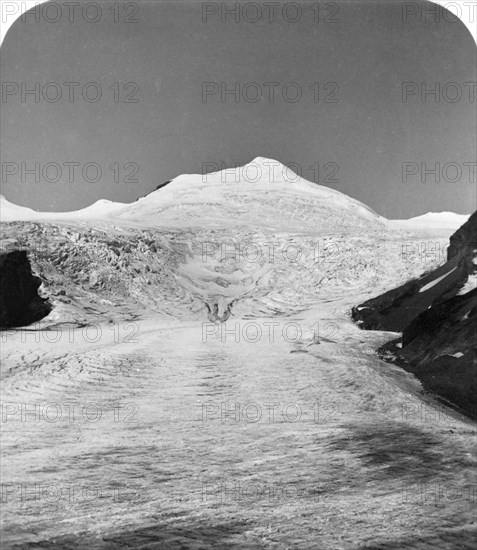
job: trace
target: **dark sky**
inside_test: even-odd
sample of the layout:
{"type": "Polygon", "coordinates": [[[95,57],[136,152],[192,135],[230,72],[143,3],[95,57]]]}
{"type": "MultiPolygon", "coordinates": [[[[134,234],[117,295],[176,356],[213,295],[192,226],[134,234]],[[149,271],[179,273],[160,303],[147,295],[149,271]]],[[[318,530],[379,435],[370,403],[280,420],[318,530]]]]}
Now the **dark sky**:
{"type": "Polygon", "coordinates": [[[39,210],[70,210],[84,207],[101,198],[129,203],[179,173],[202,173],[205,162],[234,167],[261,155],[300,165],[303,177],[337,189],[365,203],[384,216],[401,219],[431,211],[469,213],[476,209],[476,185],[469,163],[476,161],[476,99],[472,102],[470,83],[476,82],[476,45],[463,24],[443,17],[424,17],[422,11],[404,20],[401,1],[340,2],[335,14],[331,4],[321,3],[320,21],[316,21],[310,4],[297,2],[303,12],[299,22],[294,8],[283,14],[283,1],[277,9],[274,22],[270,22],[268,8],[262,7],[262,18],[252,8],[224,21],[223,3],[170,1],[123,3],[115,14],[114,2],[103,1],[100,21],[89,22],[98,16],[92,7],[85,17],[76,7],[71,23],[67,7],[59,2],[48,11],[15,22],[1,48],[1,79],[3,88],[1,110],[2,193],[13,202],[39,210]],[[203,98],[203,84],[208,82],[233,88],[236,82],[247,94],[252,101],[259,90],[263,97],[256,102],[219,93],[203,98]],[[435,88],[437,82],[442,87],[438,103],[431,94],[422,100],[421,90],[435,88]],[[289,86],[287,100],[281,92],[293,81],[302,89],[302,98],[292,103],[297,88],[289,86]],[[41,97],[21,96],[21,89],[32,88],[38,83],[41,97]],[[402,102],[402,82],[418,91],[402,102]],[[277,82],[275,101],[271,102],[265,82],[277,82]],[[103,94],[98,102],[88,102],[83,95],[93,99],[98,88],[103,94]],[[439,181],[429,172],[440,163],[439,181]],[[204,20],[204,4],[210,10],[219,9],[204,20]],[[409,163],[407,181],[403,177],[403,163],[409,163]],[[318,82],[319,98],[309,87],[318,82]],[[310,167],[319,163],[319,178],[310,167]],[[324,177],[335,171],[333,183],[324,177]],[[64,6],[57,22],[57,6],[64,6]],[[463,97],[452,102],[458,90],[463,97]],[[137,102],[123,102],[128,95],[137,102]],[[35,175],[35,162],[41,173],[35,175]]]}

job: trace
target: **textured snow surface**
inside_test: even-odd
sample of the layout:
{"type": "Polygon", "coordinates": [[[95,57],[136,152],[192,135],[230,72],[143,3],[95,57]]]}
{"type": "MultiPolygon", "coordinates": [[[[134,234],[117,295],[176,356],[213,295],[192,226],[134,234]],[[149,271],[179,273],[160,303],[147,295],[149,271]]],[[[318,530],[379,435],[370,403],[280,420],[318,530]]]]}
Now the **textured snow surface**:
{"type": "MultiPolygon", "coordinates": [[[[197,550],[205,548],[289,548],[334,550],[459,548],[472,547],[475,516],[476,450],[475,425],[423,393],[418,380],[401,369],[382,361],[374,350],[398,334],[362,331],[350,321],[349,308],[440,265],[442,257],[404,254],[410,237],[350,197],[283,173],[276,163],[273,175],[267,160],[259,158],[260,179],[252,183],[252,168],[219,174],[183,176],[130,206],[102,201],[74,214],[39,214],[2,202],[2,240],[3,249],[28,249],[35,273],[45,282],[41,290],[53,300],[54,311],[35,327],[2,333],[2,412],[8,415],[2,423],[2,483],[9,487],[4,508],[4,547],[65,549],[180,548],[197,550]],[[434,501],[440,486],[443,496],[434,501]]],[[[452,228],[423,237],[418,244],[446,244],[452,228]]]]}
{"type": "Polygon", "coordinates": [[[0,196],[0,217],[1,221],[105,219],[113,219],[124,222],[137,223],[143,226],[213,226],[256,225],[273,230],[283,229],[309,232],[328,230],[342,230],[354,227],[369,230],[378,230],[384,225],[405,231],[425,230],[429,229],[456,230],[470,217],[449,212],[430,213],[407,220],[388,220],[376,214],[364,204],[337,191],[305,180],[277,160],[258,157],[245,166],[204,174],[187,174],[176,177],[166,186],[130,204],[100,200],[86,208],[72,212],[36,212],[28,208],[17,206],[0,196]]]}
{"type": "Polygon", "coordinates": [[[29,209],[15,206],[2,198],[0,205],[2,221],[101,218],[152,226],[216,226],[256,225],[273,230],[283,229],[312,232],[329,228],[337,230],[354,227],[378,230],[386,221],[363,204],[337,191],[314,184],[298,176],[282,164],[275,160],[258,157],[243,167],[202,175],[181,175],[174,179],[166,186],[129,205],[100,200],[86,209],[69,213],[37,213],[29,209]]]}

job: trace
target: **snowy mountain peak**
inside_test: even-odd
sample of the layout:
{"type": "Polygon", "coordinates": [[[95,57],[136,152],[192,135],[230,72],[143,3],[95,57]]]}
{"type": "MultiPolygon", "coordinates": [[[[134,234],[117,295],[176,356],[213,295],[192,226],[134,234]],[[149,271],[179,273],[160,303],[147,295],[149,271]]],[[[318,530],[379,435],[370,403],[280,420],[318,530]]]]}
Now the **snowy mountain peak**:
{"type": "MultiPolygon", "coordinates": [[[[362,230],[379,231],[387,225],[401,229],[407,229],[406,222],[389,222],[362,203],[334,189],[310,182],[276,159],[258,156],[245,165],[202,174],[183,174],[160,186],[154,191],[130,204],[116,203],[102,198],[88,207],[74,212],[39,212],[13,204],[2,197],[0,201],[0,220],[5,221],[50,220],[75,221],[92,219],[147,226],[219,228],[247,226],[262,230],[281,232],[290,231],[311,234],[362,230]]],[[[418,223],[411,219],[411,225],[426,226],[430,219],[424,215],[418,223]]],[[[430,215],[435,225],[443,224],[443,216],[430,215]]],[[[302,172],[297,166],[296,171],[302,172]]]]}
{"type": "Polygon", "coordinates": [[[259,167],[263,169],[269,170],[275,168],[279,170],[282,169],[286,170],[289,169],[286,165],[275,159],[264,157],[258,157],[253,158],[253,160],[243,166],[243,168],[248,167],[259,167]]]}
{"type": "Polygon", "coordinates": [[[274,159],[263,157],[257,157],[242,167],[240,168],[245,177],[256,178],[260,181],[267,181],[271,183],[275,182],[288,183],[296,182],[302,179],[293,169],[274,159]]]}
{"type": "Polygon", "coordinates": [[[109,216],[115,211],[125,206],[125,203],[118,203],[105,199],[101,199],[87,207],[76,211],[68,212],[39,212],[26,207],[20,206],[10,202],[4,196],[0,196],[0,221],[4,222],[21,221],[36,221],[61,220],[63,221],[83,219],[101,219],[109,216]]]}
{"type": "Polygon", "coordinates": [[[243,165],[235,166],[226,166],[223,162],[220,171],[216,169],[220,166],[216,163],[210,163],[210,167],[217,170],[207,170],[205,166],[204,174],[183,174],[173,179],[169,185],[175,185],[187,181],[189,185],[193,184],[197,185],[204,184],[245,184],[261,185],[269,183],[295,183],[301,180],[300,176],[295,173],[292,169],[286,166],[277,160],[264,157],[256,157],[251,161],[243,165]]]}
{"type": "Polygon", "coordinates": [[[171,182],[113,214],[115,219],[151,225],[216,227],[250,226],[266,230],[307,232],[324,231],[336,232],[354,228],[367,228],[378,231],[387,221],[358,201],[336,190],[313,183],[305,179],[277,160],[264,157],[257,157],[245,165],[202,174],[185,174],[174,178],[171,182]]]}
{"type": "Polygon", "coordinates": [[[449,231],[455,231],[465,223],[469,219],[469,215],[464,215],[451,212],[431,212],[405,220],[390,220],[389,223],[391,227],[401,230],[412,232],[432,231],[441,230],[445,235],[449,235],[449,231]]]}
{"type": "Polygon", "coordinates": [[[280,163],[277,160],[266,157],[257,156],[248,164],[265,164],[271,162],[276,163],[280,163]]]}

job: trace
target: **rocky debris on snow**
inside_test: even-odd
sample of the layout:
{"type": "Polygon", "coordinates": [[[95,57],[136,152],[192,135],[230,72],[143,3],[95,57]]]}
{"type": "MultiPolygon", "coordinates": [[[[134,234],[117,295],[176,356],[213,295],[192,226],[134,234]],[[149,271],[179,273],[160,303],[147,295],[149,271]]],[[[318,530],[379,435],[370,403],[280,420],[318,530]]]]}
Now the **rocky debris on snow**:
{"type": "Polygon", "coordinates": [[[33,275],[26,251],[20,250],[15,250],[7,253],[0,253],[0,328],[27,326],[43,318],[49,314],[52,308],[49,300],[40,296],[38,290],[42,283],[40,278],[33,275]]]}

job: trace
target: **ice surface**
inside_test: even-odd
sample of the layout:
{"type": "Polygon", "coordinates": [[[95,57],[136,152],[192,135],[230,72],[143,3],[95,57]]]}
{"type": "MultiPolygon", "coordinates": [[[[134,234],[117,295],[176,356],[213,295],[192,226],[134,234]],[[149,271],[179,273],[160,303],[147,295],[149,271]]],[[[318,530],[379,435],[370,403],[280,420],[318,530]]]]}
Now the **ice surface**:
{"type": "MultiPolygon", "coordinates": [[[[469,422],[423,393],[419,381],[399,368],[383,362],[373,351],[397,334],[361,331],[349,318],[350,308],[441,263],[442,257],[408,259],[402,252],[409,235],[352,198],[288,174],[277,162],[258,157],[245,168],[208,175],[182,175],[161,189],[129,205],[101,201],[79,212],[41,214],[1,201],[2,241],[4,249],[25,248],[56,308],[39,326],[2,333],[2,403],[9,405],[7,419],[2,425],[2,442],[7,459],[2,461],[2,482],[33,487],[49,483],[60,492],[58,498],[22,500],[21,493],[10,492],[3,513],[8,526],[3,543],[59,548],[152,547],[176,548],[295,548],[352,549],[369,547],[412,548],[408,533],[418,533],[423,547],[456,547],[472,540],[466,528],[475,520],[472,501],[464,498],[422,502],[418,487],[429,482],[429,493],[441,482],[450,490],[475,488],[475,432],[469,422]],[[22,412],[38,410],[50,417],[22,416],[22,412]],[[70,487],[80,488],[76,498],[67,498],[70,487]],[[59,420],[52,422],[57,407],[61,407],[59,420]]],[[[446,243],[454,228],[444,227],[422,239],[425,244],[446,243]]]]}

